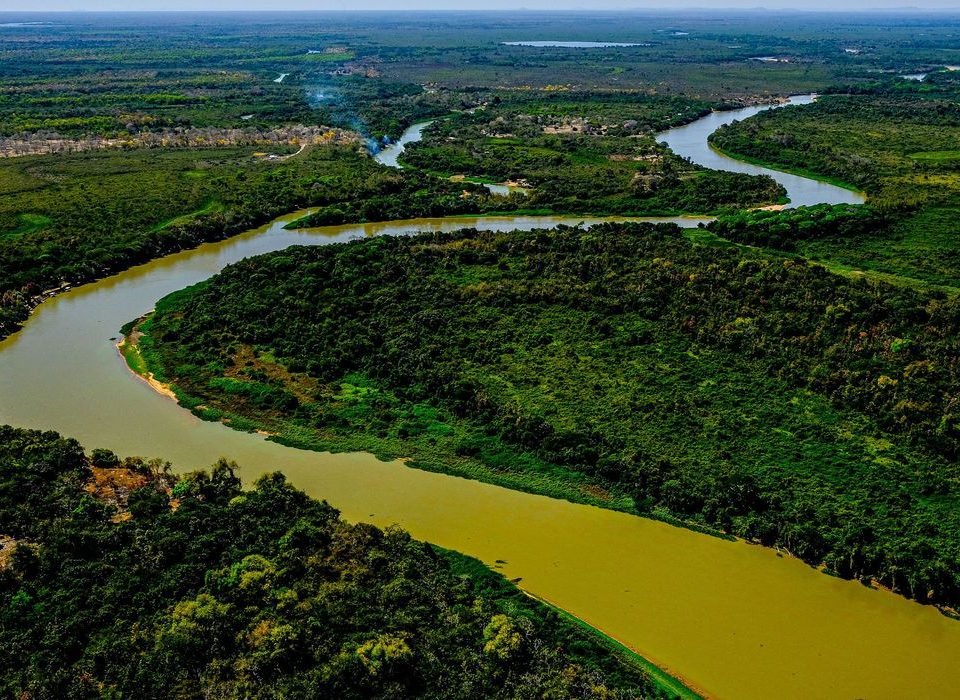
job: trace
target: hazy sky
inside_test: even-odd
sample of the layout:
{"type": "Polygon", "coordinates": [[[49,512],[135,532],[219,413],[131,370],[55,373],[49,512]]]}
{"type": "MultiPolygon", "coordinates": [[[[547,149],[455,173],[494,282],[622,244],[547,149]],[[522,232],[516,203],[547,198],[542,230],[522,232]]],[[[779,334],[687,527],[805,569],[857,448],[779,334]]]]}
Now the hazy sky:
{"type": "Polygon", "coordinates": [[[191,10],[410,10],[450,9],[465,10],[475,9],[496,10],[536,9],[555,10],[677,9],[691,8],[750,8],[763,7],[772,9],[835,10],[851,9],[864,10],[893,9],[956,10],[960,13],[960,0],[661,0],[600,0],[596,3],[582,0],[408,0],[401,2],[390,2],[383,0],[3,0],[0,4],[0,11],[44,11],[191,10]]]}

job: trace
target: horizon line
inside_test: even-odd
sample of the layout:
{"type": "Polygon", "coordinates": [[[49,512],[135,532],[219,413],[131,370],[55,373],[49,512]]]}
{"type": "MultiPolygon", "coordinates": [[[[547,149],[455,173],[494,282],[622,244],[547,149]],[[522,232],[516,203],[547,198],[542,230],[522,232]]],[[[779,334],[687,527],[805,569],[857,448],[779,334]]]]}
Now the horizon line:
{"type": "Polygon", "coordinates": [[[317,9],[294,8],[266,9],[256,8],[236,10],[210,9],[117,9],[113,10],[93,9],[0,9],[0,15],[23,14],[167,14],[259,14],[306,13],[321,14],[325,13],[354,14],[364,13],[375,14],[455,13],[468,14],[596,14],[600,13],[619,14],[660,12],[676,14],[685,13],[717,13],[721,12],[766,13],[835,14],[920,13],[951,13],[960,14],[960,7],[884,7],[867,9],[851,7],[841,8],[766,7],[762,6],[748,7],[729,6],[717,7],[657,7],[626,8],[603,7],[595,9],[553,9],[532,7],[506,8],[429,8],[353,9],[339,8],[317,9]]]}

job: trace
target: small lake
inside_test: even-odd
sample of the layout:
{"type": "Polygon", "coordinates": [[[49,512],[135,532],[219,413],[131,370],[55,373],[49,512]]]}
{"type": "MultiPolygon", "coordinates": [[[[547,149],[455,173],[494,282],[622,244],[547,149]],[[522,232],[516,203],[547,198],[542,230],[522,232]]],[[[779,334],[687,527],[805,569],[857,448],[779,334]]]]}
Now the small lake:
{"type": "Polygon", "coordinates": [[[493,194],[502,196],[506,196],[511,193],[511,189],[509,186],[502,184],[487,183],[483,183],[486,188],[493,194]]]}

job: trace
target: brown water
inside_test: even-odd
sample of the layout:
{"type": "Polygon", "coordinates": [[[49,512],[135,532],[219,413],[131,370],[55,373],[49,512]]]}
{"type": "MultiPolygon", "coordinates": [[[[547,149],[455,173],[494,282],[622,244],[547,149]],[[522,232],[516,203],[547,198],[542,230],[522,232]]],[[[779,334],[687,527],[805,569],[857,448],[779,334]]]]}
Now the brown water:
{"type": "Polygon", "coordinates": [[[20,333],[0,344],[0,423],[53,429],[78,438],[87,448],[108,447],[122,454],[165,457],[181,471],[206,466],[222,455],[240,462],[247,481],[268,470],[283,470],[296,486],[337,506],[350,520],[401,525],[418,538],[473,555],[491,564],[504,559],[503,572],[527,589],[582,618],[715,697],[734,698],[956,698],[960,682],[960,626],[935,611],[890,594],[828,577],[797,561],[756,546],[725,541],[642,518],[526,494],[463,479],[413,470],[398,462],[383,463],[366,454],[324,454],[291,449],[212,423],[202,422],[128,372],[110,340],[123,323],[148,311],[161,296],[206,278],[234,260],[298,243],[317,244],[376,234],[396,234],[470,226],[501,229],[547,227],[562,221],[554,218],[499,218],[420,221],[293,231],[281,228],[286,219],[233,239],[168,257],[45,301],[20,333]]]}

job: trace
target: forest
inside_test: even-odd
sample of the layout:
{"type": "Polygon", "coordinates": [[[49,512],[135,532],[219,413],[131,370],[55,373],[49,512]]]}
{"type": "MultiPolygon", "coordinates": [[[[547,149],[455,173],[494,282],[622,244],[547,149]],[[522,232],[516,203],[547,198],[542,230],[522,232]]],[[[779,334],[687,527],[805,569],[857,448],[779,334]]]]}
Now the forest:
{"type": "Polygon", "coordinates": [[[387,455],[414,457],[418,465],[649,515],[665,516],[782,548],[844,576],[874,580],[915,599],[952,604],[960,598],[960,528],[957,489],[960,419],[957,409],[960,314],[957,298],[832,274],[821,266],[748,249],[694,245],[673,225],[609,224],[538,232],[433,234],[282,251],[237,263],[207,282],[168,297],[142,325],[141,353],[157,377],[176,386],[181,403],[203,417],[244,429],[264,428],[281,441],[323,449],[363,449],[387,455]]]}
{"type": "Polygon", "coordinates": [[[778,167],[816,173],[856,185],[867,192],[869,204],[887,218],[887,225],[821,236],[792,238],[789,246],[798,253],[834,266],[877,272],[914,284],[960,289],[960,254],[955,223],[960,204],[960,111],[960,73],[940,70],[921,82],[905,81],[862,89],[862,94],[825,96],[813,104],[770,111],[720,129],[711,137],[711,143],[720,149],[778,167]]]}
{"type": "MultiPolygon", "coordinates": [[[[430,233],[289,249],[245,260],[157,302],[155,310],[100,338],[116,371],[125,370],[106,338],[115,333],[131,370],[150,375],[194,415],[292,447],[409,459],[407,465],[636,515],[777,549],[831,575],[886,589],[957,617],[960,605],[960,85],[957,14],[637,10],[625,12],[0,13],[0,341],[19,331],[37,305],[54,294],[166,255],[234,236],[291,213],[291,228],[483,214],[601,216],[712,215],[696,229],[667,224],[613,223],[535,231],[430,233]],[[675,154],[655,135],[712,113],[817,92],[817,102],[766,111],[713,134],[712,147],[741,159],[864,191],[868,204],[786,208],[786,190],[769,177],[708,170],[675,154]],[[373,156],[410,126],[429,121],[421,142],[408,145],[397,169],[380,165],[373,156]],[[509,184],[510,195],[493,194],[484,184],[509,184]],[[574,44],[600,40],[624,45],[590,48],[574,44]]],[[[346,522],[332,504],[310,499],[277,471],[243,485],[227,459],[190,474],[159,459],[124,457],[56,434],[0,425],[0,695],[18,698],[697,698],[679,680],[477,561],[389,529],[346,522]]],[[[17,416],[18,397],[0,390],[0,416],[17,416]]],[[[74,353],[69,335],[53,341],[74,353]]]]}
{"type": "Polygon", "coordinates": [[[77,442],[54,433],[0,427],[0,648],[0,691],[5,697],[82,698],[336,697],[341,698],[667,698],[674,694],[657,686],[631,659],[526,595],[478,562],[414,540],[402,530],[347,524],[330,505],[307,498],[278,473],[268,474],[244,491],[230,464],[222,460],[208,471],[174,475],[163,461],[119,457],[100,448],[87,455],[77,442]]]}
{"type": "Polygon", "coordinates": [[[654,141],[655,132],[692,121],[710,111],[707,103],[673,97],[660,97],[634,93],[563,92],[555,93],[495,92],[478,108],[438,120],[425,131],[425,140],[411,145],[402,157],[403,164],[445,176],[466,176],[494,182],[518,182],[530,189],[526,204],[530,209],[582,214],[668,215],[686,212],[711,213],[719,209],[747,207],[781,201],[785,191],[768,176],[748,176],[694,167],[654,141]]]}

